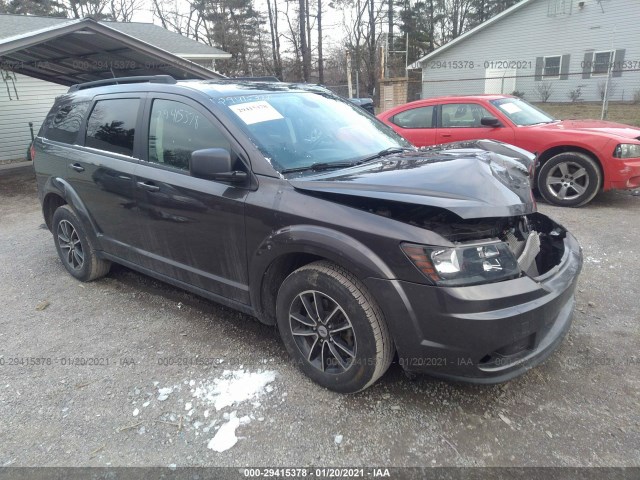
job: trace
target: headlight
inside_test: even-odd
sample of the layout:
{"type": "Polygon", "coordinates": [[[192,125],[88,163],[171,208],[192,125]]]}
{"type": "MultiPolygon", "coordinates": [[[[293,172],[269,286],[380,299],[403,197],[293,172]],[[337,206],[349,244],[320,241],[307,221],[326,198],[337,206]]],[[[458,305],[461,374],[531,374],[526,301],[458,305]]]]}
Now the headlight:
{"type": "Polygon", "coordinates": [[[520,277],[520,269],[516,259],[506,243],[498,241],[478,243],[462,243],[453,248],[425,246],[405,243],[401,244],[401,248],[414,265],[427,277],[438,285],[445,286],[461,286],[495,282],[520,277]]]}
{"type": "Polygon", "coordinates": [[[614,157],[619,158],[640,158],[640,144],[618,144],[614,151],[614,157]]]}

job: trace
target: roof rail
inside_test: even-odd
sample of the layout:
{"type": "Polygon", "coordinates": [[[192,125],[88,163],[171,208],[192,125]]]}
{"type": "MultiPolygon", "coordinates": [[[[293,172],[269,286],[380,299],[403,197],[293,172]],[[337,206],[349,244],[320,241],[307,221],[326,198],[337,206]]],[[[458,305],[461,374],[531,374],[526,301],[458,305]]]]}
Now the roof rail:
{"type": "Polygon", "coordinates": [[[69,88],[68,93],[74,92],[80,90],[99,86],[114,85],[134,83],[153,83],[174,84],[178,82],[170,75],[156,75],[154,76],[147,76],[119,77],[82,83],[73,85],[69,88]]]}
{"type": "Polygon", "coordinates": [[[280,82],[280,81],[277,77],[273,76],[262,76],[252,77],[249,76],[245,77],[232,77],[227,80],[231,80],[250,81],[263,82],[280,82]]]}

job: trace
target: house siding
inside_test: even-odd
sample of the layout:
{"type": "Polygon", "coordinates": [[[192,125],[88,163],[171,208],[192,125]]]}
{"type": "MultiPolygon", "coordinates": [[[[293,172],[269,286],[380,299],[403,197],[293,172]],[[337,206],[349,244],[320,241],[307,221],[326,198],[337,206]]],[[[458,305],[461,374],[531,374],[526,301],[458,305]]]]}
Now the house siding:
{"type": "Polygon", "coordinates": [[[523,92],[528,100],[539,101],[536,87],[546,81],[551,87],[550,102],[570,102],[569,92],[581,87],[583,101],[601,101],[599,85],[607,76],[592,77],[585,63],[597,51],[616,51],[615,66],[623,59],[626,63],[622,72],[614,72],[611,80],[614,85],[609,100],[632,100],[635,91],[640,92],[640,30],[637,25],[640,14],[640,1],[594,0],[535,0],[483,29],[476,32],[443,52],[422,62],[422,98],[443,95],[485,94],[485,80],[487,69],[502,67],[501,62],[515,63],[516,71],[515,90],[523,92]],[[550,79],[542,77],[542,64],[540,58],[550,56],[562,56],[560,78],[550,79]],[[550,8],[563,4],[567,13],[550,15],[550,8]],[[463,68],[449,68],[457,65],[463,68]]]}
{"type": "Polygon", "coordinates": [[[67,87],[21,75],[15,75],[15,90],[13,82],[9,80],[0,83],[0,163],[6,163],[19,160],[24,160],[26,156],[26,151],[31,141],[29,122],[33,122],[36,135],[43,121],[57,96],[67,91],[67,87]]]}

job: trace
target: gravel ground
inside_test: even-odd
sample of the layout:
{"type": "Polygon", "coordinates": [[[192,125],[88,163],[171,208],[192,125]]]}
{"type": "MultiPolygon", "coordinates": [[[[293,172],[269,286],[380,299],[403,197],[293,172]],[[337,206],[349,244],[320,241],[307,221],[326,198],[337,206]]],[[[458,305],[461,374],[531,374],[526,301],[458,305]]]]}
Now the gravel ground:
{"type": "Polygon", "coordinates": [[[50,232],[44,227],[31,170],[0,171],[0,406],[0,466],[318,466],[640,466],[640,337],[638,299],[640,292],[640,197],[624,191],[602,194],[585,209],[562,209],[540,204],[540,210],[556,218],[576,235],[584,248],[585,264],[579,283],[574,324],[564,344],[545,364],[506,384],[495,386],[458,385],[424,377],[409,382],[395,363],[379,383],[359,395],[337,395],[311,383],[289,363],[275,331],[246,316],[121,267],[114,267],[106,279],[82,285],[67,274],[57,257],[50,232]],[[201,392],[230,375],[224,370],[276,374],[259,395],[218,410],[201,392]],[[218,427],[234,416],[241,418],[236,446],[219,453],[207,447],[218,427]],[[198,358],[199,365],[164,365],[164,358],[198,358]],[[75,365],[82,358],[97,359],[98,365],[75,365]]]}

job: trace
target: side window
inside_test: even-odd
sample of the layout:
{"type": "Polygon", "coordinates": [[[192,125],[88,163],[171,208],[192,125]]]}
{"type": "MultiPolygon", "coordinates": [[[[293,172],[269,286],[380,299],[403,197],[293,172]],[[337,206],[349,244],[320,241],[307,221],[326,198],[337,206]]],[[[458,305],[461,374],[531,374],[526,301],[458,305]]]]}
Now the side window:
{"type": "Polygon", "coordinates": [[[487,116],[494,116],[479,104],[442,104],[442,128],[478,128],[483,127],[481,123],[481,118],[487,116]]]}
{"type": "Polygon", "coordinates": [[[89,101],[62,104],[52,110],[46,118],[44,135],[47,139],[69,144],[73,144],[75,141],[90,103],[89,101]]]}
{"type": "Polygon", "coordinates": [[[425,107],[420,107],[404,111],[395,115],[391,121],[398,126],[402,128],[433,128],[433,116],[434,106],[427,106],[425,107]]]}
{"type": "Polygon", "coordinates": [[[185,104],[175,101],[160,99],[153,100],[150,120],[149,131],[148,161],[189,171],[189,164],[191,153],[197,150],[209,148],[224,148],[231,151],[231,146],[220,130],[196,110],[185,104]]]}
{"type": "Polygon", "coordinates": [[[140,99],[128,98],[126,99],[111,99],[98,101],[90,115],[88,122],[85,142],[85,146],[125,155],[132,156],[133,152],[135,129],[140,103],[140,99]]]}

